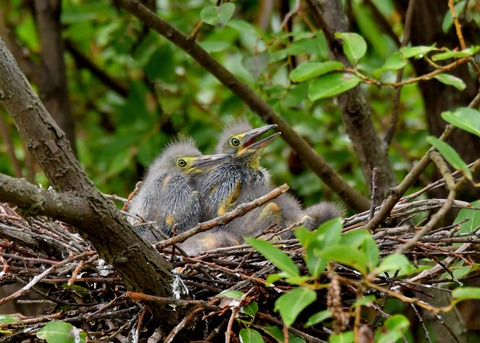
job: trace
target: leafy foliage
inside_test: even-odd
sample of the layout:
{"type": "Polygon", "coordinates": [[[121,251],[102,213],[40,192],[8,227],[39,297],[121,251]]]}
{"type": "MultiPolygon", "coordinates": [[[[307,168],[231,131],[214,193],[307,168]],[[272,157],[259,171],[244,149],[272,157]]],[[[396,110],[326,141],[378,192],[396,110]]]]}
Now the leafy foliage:
{"type": "MultiPolygon", "coordinates": [[[[356,156],[348,136],[352,130],[339,124],[342,120],[337,104],[339,97],[354,89],[363,91],[371,108],[371,116],[380,137],[388,136],[395,111],[401,112],[390,149],[389,157],[398,179],[402,179],[432,144],[449,164],[474,181],[474,176],[464,160],[453,147],[427,133],[428,120],[419,83],[427,83],[428,87],[449,87],[453,98],[472,87],[473,82],[457,75],[457,67],[478,56],[480,46],[467,41],[444,46],[439,42],[401,44],[405,23],[398,21],[401,16],[394,1],[349,2],[353,32],[333,32],[345,58],[343,63],[331,58],[330,44],[321,27],[315,27],[301,8],[292,12],[293,19],[284,13],[281,24],[278,13],[268,17],[269,25],[260,25],[262,10],[257,3],[219,2],[217,7],[211,1],[202,0],[188,3],[158,1],[157,14],[189,36],[270,105],[353,187],[368,197],[370,185],[360,167],[360,161],[366,156],[356,156]],[[429,64],[431,72],[418,76],[416,66],[422,62],[429,64]],[[391,32],[385,33],[378,16],[385,20],[391,32]],[[392,102],[392,96],[400,88],[398,103],[392,102]]],[[[127,196],[150,163],[170,140],[179,135],[191,135],[206,154],[213,151],[219,132],[232,117],[245,116],[256,126],[261,122],[241,100],[184,52],[107,2],[63,0],[61,15],[70,98],[75,119],[79,162],[102,191],[127,196]]],[[[280,270],[269,276],[266,283],[285,283],[291,288],[276,299],[275,306],[287,327],[292,326],[323,290],[331,290],[334,278],[329,274],[337,264],[354,271],[358,278],[359,295],[349,310],[368,307],[378,299],[367,295],[365,289],[372,280],[394,274],[401,279],[432,267],[420,260],[416,270],[405,255],[398,253],[383,255],[372,233],[361,229],[343,233],[341,221],[330,221],[313,232],[301,227],[295,234],[301,245],[306,270],[294,262],[293,258],[271,243],[256,239],[246,240],[280,270]]],[[[266,152],[261,164],[271,172],[274,183],[286,182],[306,206],[322,199],[337,199],[336,195],[320,183],[315,175],[298,161],[291,148],[277,140],[266,152]]],[[[42,59],[34,16],[18,0],[8,5],[8,24],[24,51],[34,62],[42,59]]],[[[46,179],[29,161],[28,154],[15,132],[13,121],[2,113],[10,142],[1,142],[2,156],[11,148],[10,159],[0,158],[0,173],[17,174],[11,160],[19,159],[21,177],[32,173],[31,181],[47,185],[46,179]]],[[[254,326],[259,304],[249,298],[247,303],[241,304],[236,322],[242,327],[238,334],[244,342],[262,342],[264,334],[278,341],[284,340],[280,326],[254,326]]],[[[454,103],[441,115],[444,120],[462,130],[480,136],[479,110],[454,103]]],[[[393,313],[376,333],[376,342],[399,340],[410,325],[406,317],[393,313]]],[[[61,334],[69,338],[74,327],[65,323],[51,323],[41,330],[38,337],[53,343],[61,334]]],[[[474,232],[479,226],[477,212],[462,210],[457,218],[461,232],[474,232]]],[[[473,8],[472,2],[462,1],[455,2],[455,12],[465,17],[465,23],[480,23],[480,16],[473,8]]],[[[328,308],[307,317],[306,326],[312,326],[336,319],[338,315],[328,308]]],[[[460,287],[452,291],[452,304],[469,299],[478,299],[478,288],[460,287]]],[[[474,273],[479,267],[464,260],[453,267],[453,276],[458,278],[474,273]]],[[[451,11],[445,11],[441,29],[446,33],[454,33],[455,21],[451,11]]],[[[330,336],[330,342],[353,342],[353,331],[330,336]]],[[[232,291],[220,296],[241,302],[245,293],[232,291]]],[[[430,182],[434,174],[427,170],[421,182],[430,182]]],[[[423,186],[419,182],[408,190],[413,193],[423,186]]],[[[288,341],[303,341],[298,336],[292,335],[288,341]]],[[[5,323],[15,319],[4,317],[5,323]]]]}

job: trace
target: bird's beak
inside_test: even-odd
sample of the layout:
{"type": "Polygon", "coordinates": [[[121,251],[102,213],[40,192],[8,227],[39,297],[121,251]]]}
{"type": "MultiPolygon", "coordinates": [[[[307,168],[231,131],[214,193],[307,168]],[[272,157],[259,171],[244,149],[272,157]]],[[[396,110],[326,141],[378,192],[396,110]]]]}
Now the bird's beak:
{"type": "Polygon", "coordinates": [[[217,154],[215,155],[204,155],[200,156],[195,160],[192,162],[191,169],[194,169],[199,171],[203,171],[220,164],[231,158],[231,155],[227,154],[217,154]]]}
{"type": "Polygon", "coordinates": [[[261,151],[277,137],[281,134],[280,133],[276,133],[261,140],[257,141],[263,134],[273,129],[277,128],[277,124],[272,124],[274,125],[269,125],[258,128],[252,129],[244,133],[242,140],[243,141],[242,148],[239,152],[239,154],[243,154],[249,151],[261,151]]]}

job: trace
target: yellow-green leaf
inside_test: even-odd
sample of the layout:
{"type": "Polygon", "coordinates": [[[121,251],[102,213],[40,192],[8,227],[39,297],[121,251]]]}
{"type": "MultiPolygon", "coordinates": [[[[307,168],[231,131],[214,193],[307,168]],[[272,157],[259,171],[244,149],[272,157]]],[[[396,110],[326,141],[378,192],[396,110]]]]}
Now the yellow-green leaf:
{"type": "Polygon", "coordinates": [[[317,63],[319,62],[304,63],[300,65],[296,68],[290,73],[290,78],[292,82],[299,82],[307,80],[327,73],[331,71],[335,71],[342,70],[344,67],[342,63],[335,61],[327,61],[329,62],[317,63]]]}
{"type": "Polygon", "coordinates": [[[451,146],[444,142],[433,136],[428,136],[426,139],[428,143],[429,143],[435,147],[450,165],[457,169],[461,171],[472,181],[472,175],[470,170],[465,162],[461,158],[458,154],[451,146]]]}
{"type": "Polygon", "coordinates": [[[461,79],[452,75],[443,73],[444,74],[439,74],[434,76],[434,78],[443,83],[447,85],[453,86],[459,90],[463,90],[467,87],[466,86],[465,82],[461,79]]]}
{"type": "Polygon", "coordinates": [[[334,37],[342,39],[344,43],[343,48],[345,54],[352,65],[357,65],[359,60],[364,56],[367,50],[367,45],[363,37],[355,33],[343,33],[337,32],[334,37]]]}
{"type": "Polygon", "coordinates": [[[320,77],[312,81],[309,86],[308,91],[308,96],[311,101],[313,101],[324,98],[332,97],[347,91],[357,86],[361,81],[359,77],[353,74],[345,73],[335,73],[333,74],[327,74],[320,77]]]}
{"type": "Polygon", "coordinates": [[[245,241],[257,250],[266,258],[270,261],[282,271],[288,277],[297,277],[301,275],[296,265],[290,257],[279,249],[268,242],[259,239],[249,238],[245,238],[245,241]]]}
{"type": "Polygon", "coordinates": [[[299,314],[304,309],[309,305],[316,300],[316,292],[307,287],[298,287],[284,294],[277,299],[275,303],[275,311],[279,311],[284,322],[289,328],[292,325],[299,314]]]}
{"type": "Polygon", "coordinates": [[[461,107],[456,109],[455,111],[447,111],[442,113],[441,115],[444,120],[457,127],[480,137],[480,111],[470,108],[465,107],[461,107]]]}

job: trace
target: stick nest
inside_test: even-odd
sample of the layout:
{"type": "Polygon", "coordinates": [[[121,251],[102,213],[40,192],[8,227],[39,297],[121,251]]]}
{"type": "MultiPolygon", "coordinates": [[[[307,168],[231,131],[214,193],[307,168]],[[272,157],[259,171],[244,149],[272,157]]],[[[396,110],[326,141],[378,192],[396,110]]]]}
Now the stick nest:
{"type": "MultiPolygon", "coordinates": [[[[43,217],[26,217],[6,205],[0,205],[0,256],[3,266],[0,281],[0,313],[16,313],[17,322],[7,323],[0,320],[1,342],[37,341],[36,334],[48,321],[68,322],[88,333],[89,341],[114,342],[130,342],[135,337],[149,337],[152,341],[225,341],[225,337],[232,342],[239,341],[238,333],[241,328],[253,328],[267,337],[273,336],[266,331],[279,330],[282,335],[286,333],[279,313],[274,311],[275,299],[294,287],[282,281],[268,287],[265,281],[267,276],[279,270],[248,245],[217,249],[194,257],[183,257],[173,246],[160,251],[174,265],[174,274],[183,280],[179,284],[188,288],[189,300],[171,299],[172,306],[189,307],[190,311],[175,328],[164,331],[153,322],[139,294],[128,292],[118,274],[98,256],[93,247],[68,225],[43,217]],[[224,290],[244,292],[241,301],[217,297],[224,290]],[[240,308],[255,301],[259,308],[254,320],[240,308]]],[[[432,230],[404,253],[417,266],[430,266],[409,278],[379,277],[373,281],[379,288],[366,290],[380,298],[392,297],[392,292],[402,294],[404,304],[409,301],[419,308],[420,303],[414,294],[428,294],[433,289],[453,283],[459,284],[463,281],[453,273],[453,265],[473,266],[472,257],[477,255],[476,246],[480,241],[475,230],[461,234],[457,232],[458,225],[432,230]],[[378,289],[388,290],[383,295],[378,289]]],[[[287,331],[309,342],[324,342],[333,331],[352,330],[353,320],[349,308],[355,300],[358,288],[359,273],[347,266],[332,264],[329,273],[325,272],[319,281],[327,286],[317,293],[317,300],[299,316],[297,323],[305,322],[309,315],[328,308],[332,313],[332,318],[308,328],[295,324],[287,331]]],[[[413,238],[418,229],[408,223],[411,218],[421,216],[426,217],[446,201],[435,199],[409,202],[405,198],[395,208],[384,227],[373,233],[382,257],[386,256],[413,238]]],[[[306,272],[302,257],[303,251],[297,240],[274,242],[306,272]]],[[[362,229],[369,217],[368,212],[344,219],[344,231],[362,229]]],[[[365,329],[374,332],[387,315],[380,304],[373,303],[371,308],[374,318],[365,329]]],[[[468,203],[456,201],[454,207],[469,207],[468,203]]],[[[435,313],[434,307],[427,303],[422,309],[435,313]]],[[[464,273],[463,279],[473,277],[475,273],[464,273]]]]}

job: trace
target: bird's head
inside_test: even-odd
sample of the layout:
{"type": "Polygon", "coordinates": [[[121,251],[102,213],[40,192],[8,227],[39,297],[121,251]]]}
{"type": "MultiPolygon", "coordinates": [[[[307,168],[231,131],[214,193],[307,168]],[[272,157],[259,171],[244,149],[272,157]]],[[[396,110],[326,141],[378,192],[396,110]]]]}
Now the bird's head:
{"type": "Polygon", "coordinates": [[[252,129],[250,125],[245,121],[241,121],[226,128],[219,141],[216,148],[216,153],[222,153],[231,154],[240,158],[246,158],[258,161],[261,153],[274,139],[280,135],[280,133],[275,133],[263,139],[259,140],[260,137],[265,133],[277,127],[277,125],[268,125],[258,128],[252,129]]]}
{"type": "Polygon", "coordinates": [[[206,155],[202,155],[192,139],[187,139],[185,138],[171,143],[168,145],[158,160],[154,164],[152,168],[156,169],[176,171],[186,174],[197,174],[209,170],[231,158],[231,155],[226,154],[206,155]]]}

